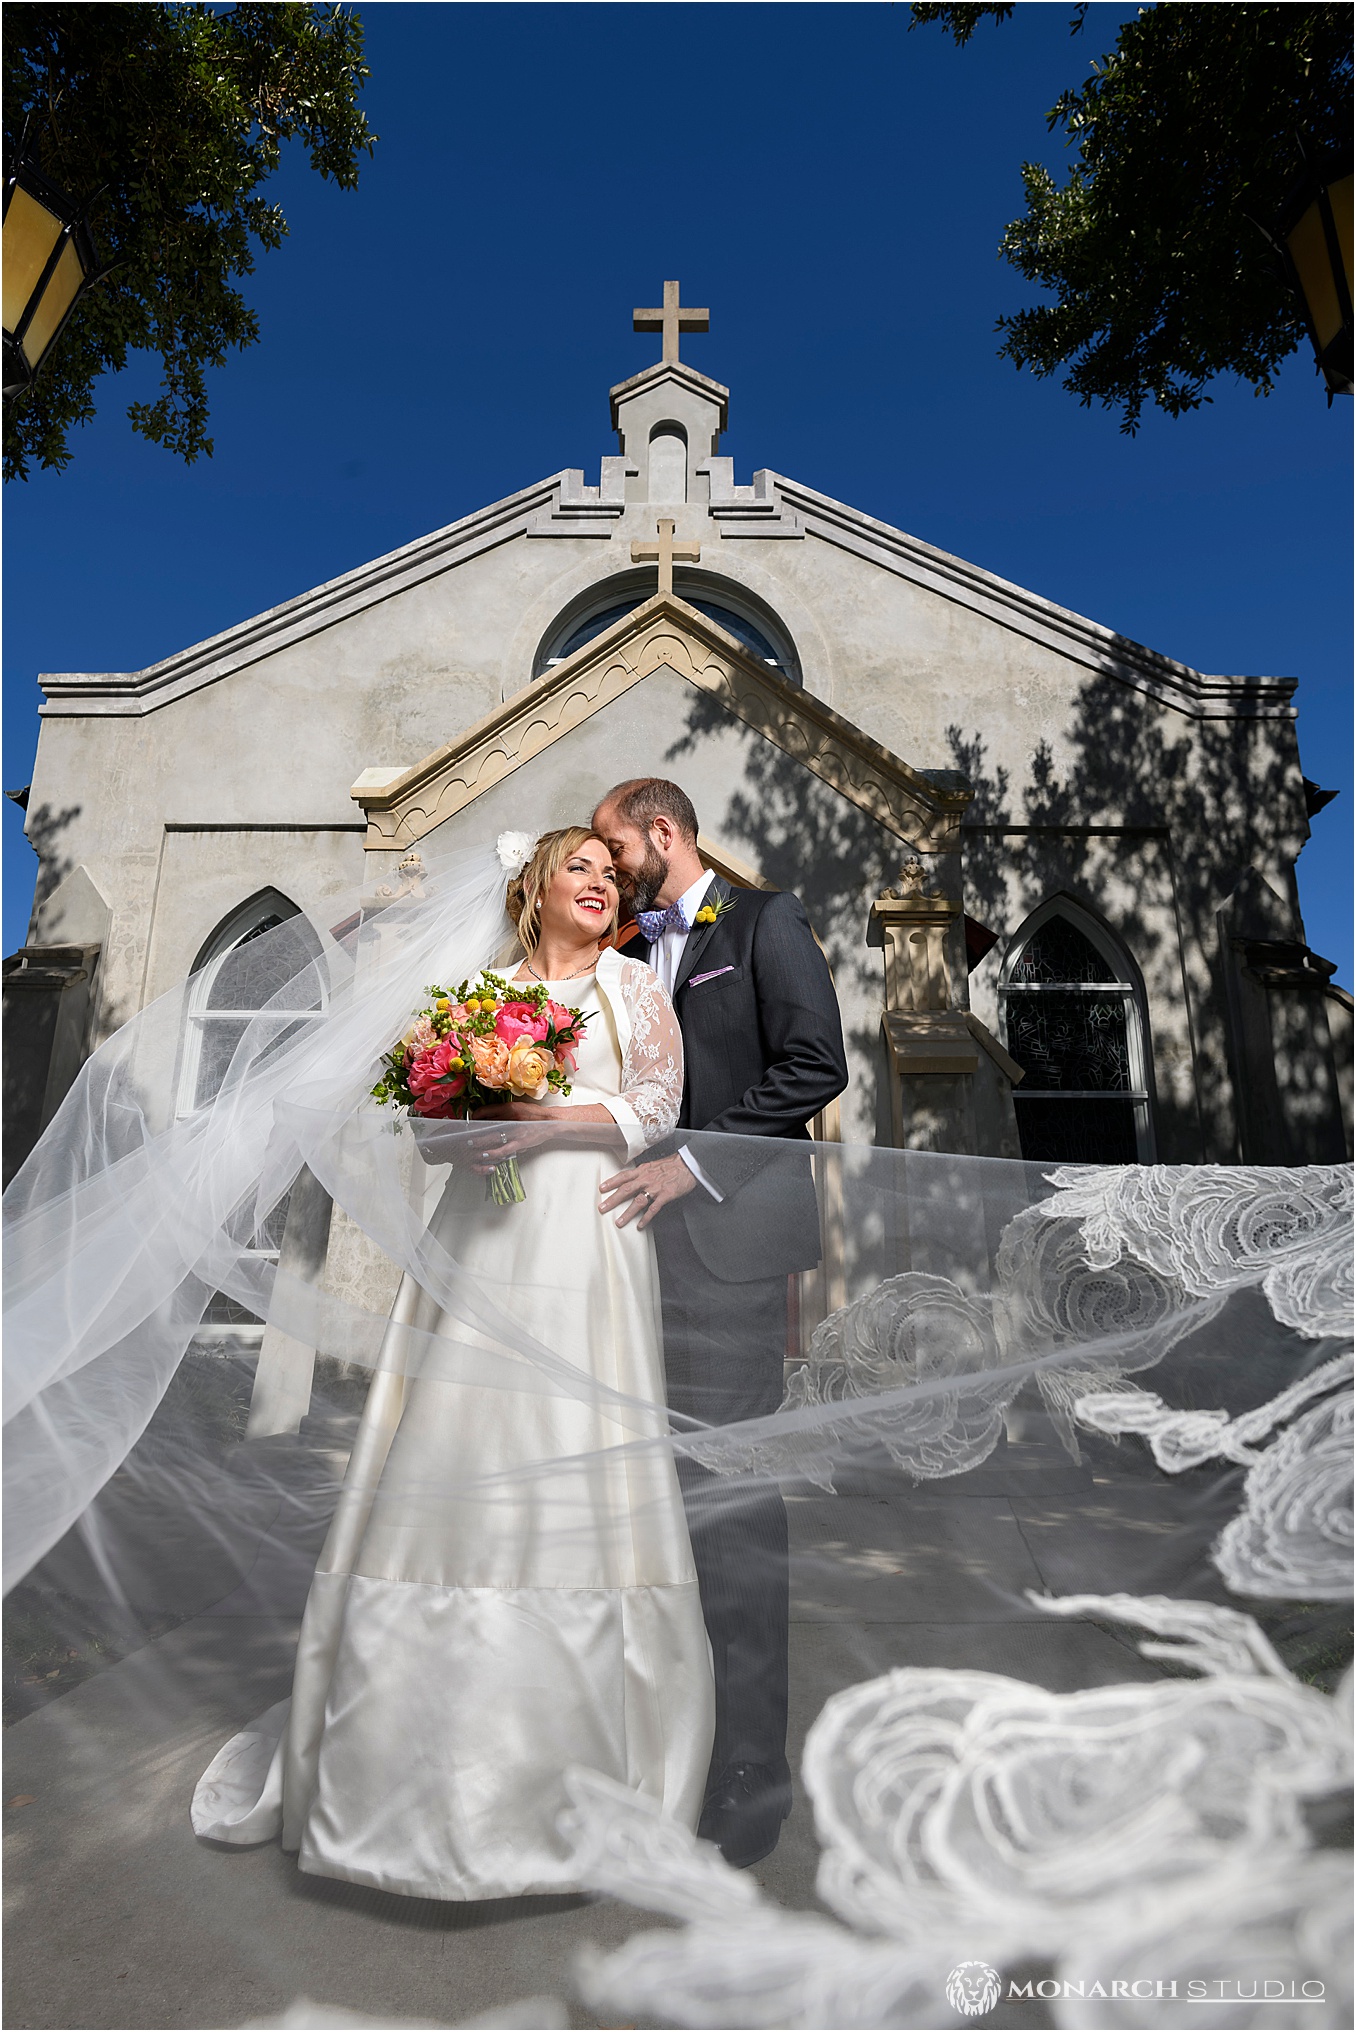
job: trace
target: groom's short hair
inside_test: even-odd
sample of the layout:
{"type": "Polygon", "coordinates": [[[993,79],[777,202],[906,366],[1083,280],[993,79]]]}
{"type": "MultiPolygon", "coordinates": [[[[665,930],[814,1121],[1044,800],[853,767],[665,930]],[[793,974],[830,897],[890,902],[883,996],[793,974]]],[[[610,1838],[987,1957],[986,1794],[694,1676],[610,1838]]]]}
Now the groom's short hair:
{"type": "Polygon", "coordinates": [[[695,846],[698,836],[698,821],[694,805],[681,787],[669,780],[651,777],[630,780],[615,787],[606,800],[626,822],[646,835],[654,819],[662,815],[668,819],[689,843],[695,846]]]}

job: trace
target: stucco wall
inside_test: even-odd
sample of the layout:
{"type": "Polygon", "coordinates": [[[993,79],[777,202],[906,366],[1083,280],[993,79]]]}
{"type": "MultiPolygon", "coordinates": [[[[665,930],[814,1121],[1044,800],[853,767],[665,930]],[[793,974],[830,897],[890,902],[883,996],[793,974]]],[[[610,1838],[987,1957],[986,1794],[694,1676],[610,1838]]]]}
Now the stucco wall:
{"type": "MultiPolygon", "coordinates": [[[[1287,716],[1197,719],[1113,674],[1114,637],[1095,650],[1052,647],[1059,634],[989,593],[944,592],[871,547],[873,524],[844,541],[806,516],[801,534],[770,540],[733,536],[708,513],[705,482],[694,471],[687,501],[664,509],[703,550],[699,566],[679,573],[678,591],[736,589],[774,616],[795,647],[808,688],[916,768],[964,770],[977,788],[965,835],[965,909],[1002,937],[971,983],[976,1012],[997,1030],[996,986],[1008,943],[1032,910],[1054,893],[1072,894],[1116,932],[1142,978],[1152,1051],[1159,1154],[1172,1159],[1232,1156],[1235,1138],[1216,915],[1248,867],[1294,903],[1293,863],[1306,835],[1294,724],[1287,716]]],[[[360,886],[363,855],[349,787],[364,768],[411,765],[524,687],[554,618],[593,588],[633,573],[631,539],[654,537],[657,504],[630,501],[599,535],[506,533],[410,583],[408,575],[271,650],[267,628],[227,674],[143,714],[117,709],[45,718],[30,801],[30,835],[43,858],[31,940],[60,939],[60,911],[45,904],[64,877],[82,865],[109,905],[111,925],[103,972],[104,1032],[182,977],[214,925],[253,891],[271,884],[320,917],[360,886]]],[[[873,1134],[882,963],[862,942],[867,906],[898,868],[899,848],[890,836],[785,755],[703,706],[677,678],[651,680],[477,802],[455,822],[465,836],[580,813],[617,776],[651,770],[677,775],[691,789],[706,829],[773,881],[801,893],[835,966],[854,1060],[847,1134],[873,1134]]]]}

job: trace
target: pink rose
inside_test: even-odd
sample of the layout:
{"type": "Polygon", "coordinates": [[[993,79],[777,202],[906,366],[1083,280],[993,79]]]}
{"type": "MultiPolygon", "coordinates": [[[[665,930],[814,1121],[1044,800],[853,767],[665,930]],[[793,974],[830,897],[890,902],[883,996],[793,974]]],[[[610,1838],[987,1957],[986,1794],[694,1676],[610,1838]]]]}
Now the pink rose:
{"type": "Polygon", "coordinates": [[[407,1076],[412,1094],[423,1093],[445,1078],[451,1069],[452,1061],[459,1054],[454,1040],[444,1040],[433,1049],[419,1055],[411,1066],[407,1076]]]}
{"type": "Polygon", "coordinates": [[[425,1091],[414,1094],[411,1110],[422,1118],[445,1119],[459,1117],[462,1111],[459,1105],[460,1098],[466,1091],[469,1076],[464,1072],[458,1072],[450,1081],[435,1085],[425,1091]]]}
{"type": "Polygon", "coordinates": [[[503,1004],[496,1016],[495,1027],[498,1037],[507,1045],[511,1046],[524,1037],[536,1042],[544,1041],[549,1027],[544,1015],[539,1013],[533,1004],[518,1001],[503,1004]]]}

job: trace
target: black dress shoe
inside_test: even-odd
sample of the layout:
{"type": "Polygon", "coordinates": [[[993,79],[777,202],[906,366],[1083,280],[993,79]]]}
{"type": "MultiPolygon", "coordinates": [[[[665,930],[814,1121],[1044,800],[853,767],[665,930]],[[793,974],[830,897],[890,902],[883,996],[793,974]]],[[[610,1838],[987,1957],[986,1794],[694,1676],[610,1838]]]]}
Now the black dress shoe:
{"type": "Polygon", "coordinates": [[[715,1842],[728,1862],[736,1868],[748,1867],[770,1854],[777,1844],[782,1826],[791,1809],[792,1792],[789,1778],[758,1762],[727,1765],[707,1794],[698,1830],[700,1837],[715,1842]]]}

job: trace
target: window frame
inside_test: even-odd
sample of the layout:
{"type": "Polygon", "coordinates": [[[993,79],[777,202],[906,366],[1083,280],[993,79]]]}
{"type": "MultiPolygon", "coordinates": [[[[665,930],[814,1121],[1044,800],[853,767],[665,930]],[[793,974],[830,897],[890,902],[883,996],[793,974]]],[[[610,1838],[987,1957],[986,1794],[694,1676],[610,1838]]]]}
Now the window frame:
{"type": "Polygon", "coordinates": [[[271,917],[280,924],[303,914],[299,906],[280,891],[270,888],[257,892],[229,914],[203,944],[191,972],[175,1094],[175,1121],[186,1119],[210,1104],[210,1100],[196,1101],[196,1097],[206,1022],[247,1022],[274,1017],[281,1022],[307,1020],[325,1014],[325,988],[321,980],[321,1007],[313,1011],[215,1010],[210,1007],[211,991],[227,959],[271,917]]]}
{"type": "MultiPolygon", "coordinates": [[[[201,947],[190,977],[175,1090],[175,1121],[187,1119],[212,1103],[195,1099],[201,1064],[205,1028],[207,1021],[254,1021],[274,1013],[260,1010],[213,1010],[210,1006],[211,991],[228,957],[270,918],[281,924],[303,913],[298,905],[282,892],[270,887],[255,893],[225,917],[201,947]]],[[[265,1326],[259,1321],[213,1322],[201,1324],[196,1337],[200,1342],[227,1340],[240,1347],[250,1348],[261,1344],[265,1326]]],[[[291,1023],[324,1015],[327,998],[323,976],[320,982],[321,1007],[312,1011],[276,1011],[277,1019],[291,1023]]],[[[242,1247],[241,1255],[277,1264],[280,1247],[242,1247]]],[[[317,939],[317,957],[323,951],[317,939]]]]}
{"type": "Polygon", "coordinates": [[[1007,1014],[1012,997],[1047,993],[1119,996],[1125,1019],[1126,1052],[1131,1085],[1122,1089],[1027,1088],[1026,1078],[1013,1092],[1014,1105],[1020,1109],[1025,1100],[1123,1103],[1132,1109],[1137,1163],[1153,1163],[1155,1151],[1148,1024],[1142,986],[1130,956],[1109,929],[1071,899],[1060,895],[1045,902],[1025,920],[1011,941],[1003,961],[997,992],[1003,1042],[1011,1050],[1007,1014]],[[1014,982],[1011,977],[1033,939],[1055,918],[1061,918],[1090,943],[1114,976],[1104,982],[1014,982]]]}
{"type": "MultiPolygon", "coordinates": [[[[796,690],[805,689],[797,646],[781,619],[739,586],[698,568],[677,567],[674,575],[675,593],[688,601],[704,600],[726,609],[764,636],[780,660],[771,673],[796,690]]],[[[538,682],[562,662],[561,647],[581,626],[609,608],[629,603],[629,612],[653,595],[653,570],[624,571],[598,583],[562,610],[542,638],[534,658],[531,683],[538,682]]]]}

